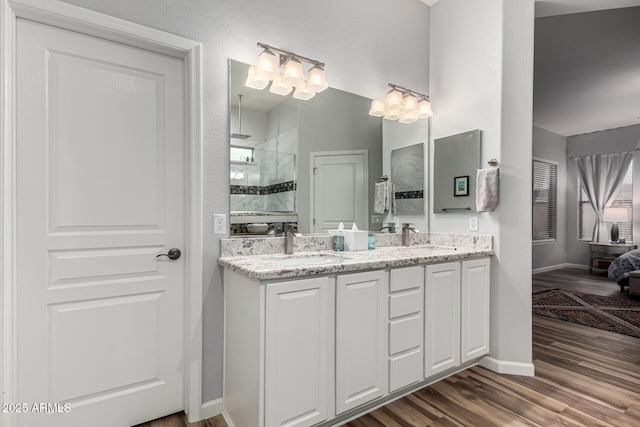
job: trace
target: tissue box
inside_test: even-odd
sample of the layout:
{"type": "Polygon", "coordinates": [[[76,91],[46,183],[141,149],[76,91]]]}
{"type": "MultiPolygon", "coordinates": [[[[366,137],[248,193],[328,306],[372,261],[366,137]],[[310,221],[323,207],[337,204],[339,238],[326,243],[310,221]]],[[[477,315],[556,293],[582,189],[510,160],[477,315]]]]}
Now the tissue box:
{"type": "Polygon", "coordinates": [[[344,230],[344,243],[345,251],[364,251],[368,250],[368,231],[360,231],[344,230]]]}

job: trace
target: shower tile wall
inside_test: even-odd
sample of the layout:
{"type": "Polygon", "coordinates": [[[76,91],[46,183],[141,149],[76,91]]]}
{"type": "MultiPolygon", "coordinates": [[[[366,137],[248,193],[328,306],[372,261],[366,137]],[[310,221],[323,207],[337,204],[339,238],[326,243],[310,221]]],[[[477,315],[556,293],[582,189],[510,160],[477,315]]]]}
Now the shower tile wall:
{"type": "MultiPolygon", "coordinates": [[[[235,187],[237,193],[244,194],[231,194],[231,211],[295,211],[296,191],[286,191],[296,182],[296,158],[298,142],[297,115],[297,107],[295,102],[288,101],[266,113],[243,109],[243,132],[253,136],[245,141],[230,140],[233,145],[254,146],[254,162],[246,164],[231,164],[231,186],[248,186],[249,188],[235,187]],[[253,135],[262,136],[262,141],[253,135]]],[[[231,130],[235,129],[232,119],[231,130]]]]}

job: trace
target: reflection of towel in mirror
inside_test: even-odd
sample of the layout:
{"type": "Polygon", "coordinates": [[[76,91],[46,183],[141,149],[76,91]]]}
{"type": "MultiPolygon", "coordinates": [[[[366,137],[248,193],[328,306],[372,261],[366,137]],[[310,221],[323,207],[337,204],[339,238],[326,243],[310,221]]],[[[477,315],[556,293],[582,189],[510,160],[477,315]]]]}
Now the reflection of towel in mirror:
{"type": "Polygon", "coordinates": [[[395,186],[392,182],[389,189],[390,207],[391,212],[394,216],[396,213],[396,205],[395,190],[395,186]]]}
{"type": "Polygon", "coordinates": [[[374,212],[377,214],[382,214],[389,209],[388,183],[388,181],[384,181],[380,182],[375,182],[375,193],[374,212]]]}
{"type": "Polygon", "coordinates": [[[476,207],[478,212],[493,211],[495,210],[498,204],[499,186],[499,168],[491,168],[489,169],[479,169],[477,172],[476,195],[476,207]]]}

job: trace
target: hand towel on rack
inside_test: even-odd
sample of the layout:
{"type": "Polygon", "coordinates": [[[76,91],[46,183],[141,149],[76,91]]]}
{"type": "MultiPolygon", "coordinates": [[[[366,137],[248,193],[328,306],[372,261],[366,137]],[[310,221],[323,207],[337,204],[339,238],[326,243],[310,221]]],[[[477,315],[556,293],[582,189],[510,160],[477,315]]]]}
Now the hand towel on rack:
{"type": "Polygon", "coordinates": [[[384,181],[380,182],[375,182],[375,192],[374,213],[379,214],[383,214],[388,208],[388,181],[384,181]]]}
{"type": "Polygon", "coordinates": [[[476,207],[478,212],[494,211],[498,205],[499,185],[499,168],[491,168],[487,169],[478,169],[477,173],[476,194],[476,207]]]}

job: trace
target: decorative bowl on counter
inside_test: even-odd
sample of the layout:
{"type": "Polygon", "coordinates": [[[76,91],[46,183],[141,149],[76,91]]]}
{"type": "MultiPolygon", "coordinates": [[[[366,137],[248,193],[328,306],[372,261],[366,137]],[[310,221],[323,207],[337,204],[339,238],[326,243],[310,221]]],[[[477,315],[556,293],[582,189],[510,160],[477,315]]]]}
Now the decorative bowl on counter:
{"type": "Polygon", "coordinates": [[[265,233],[269,230],[269,225],[265,223],[249,223],[251,224],[247,224],[247,231],[251,233],[265,233]]]}

